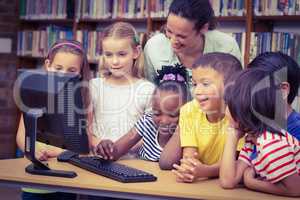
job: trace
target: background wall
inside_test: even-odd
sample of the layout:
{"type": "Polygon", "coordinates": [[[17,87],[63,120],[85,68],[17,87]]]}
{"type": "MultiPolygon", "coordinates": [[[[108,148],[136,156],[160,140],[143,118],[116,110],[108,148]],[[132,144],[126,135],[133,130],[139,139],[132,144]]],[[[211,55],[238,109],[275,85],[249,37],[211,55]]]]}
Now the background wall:
{"type": "Polygon", "coordinates": [[[0,0],[0,64],[0,159],[5,158],[9,158],[14,157],[15,153],[16,146],[15,142],[15,138],[17,126],[17,110],[13,98],[13,85],[16,78],[16,68],[18,60],[16,54],[18,18],[16,15],[17,7],[17,0],[0,0]],[[8,51],[12,51],[9,53],[2,53],[8,51]]]}

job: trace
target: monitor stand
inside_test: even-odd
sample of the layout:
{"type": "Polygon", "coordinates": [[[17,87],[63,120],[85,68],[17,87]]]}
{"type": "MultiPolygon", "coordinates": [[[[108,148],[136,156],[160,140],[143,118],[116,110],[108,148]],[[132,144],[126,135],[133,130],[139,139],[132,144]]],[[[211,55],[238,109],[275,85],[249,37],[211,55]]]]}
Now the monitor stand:
{"type": "Polygon", "coordinates": [[[43,115],[43,113],[42,109],[30,109],[28,112],[24,113],[25,136],[25,155],[32,163],[25,168],[26,173],[34,174],[50,176],[73,178],[77,176],[76,172],[71,171],[57,170],[53,170],[48,167],[48,165],[41,162],[35,157],[35,146],[37,131],[37,119],[43,115]]]}

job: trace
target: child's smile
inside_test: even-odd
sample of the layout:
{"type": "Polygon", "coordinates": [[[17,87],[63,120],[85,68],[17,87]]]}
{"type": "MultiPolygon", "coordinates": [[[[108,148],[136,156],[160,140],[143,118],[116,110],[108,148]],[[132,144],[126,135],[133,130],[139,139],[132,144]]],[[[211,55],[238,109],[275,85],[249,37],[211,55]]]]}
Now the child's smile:
{"type": "Polygon", "coordinates": [[[223,93],[224,85],[223,80],[223,76],[213,69],[209,67],[198,67],[200,68],[193,69],[192,74],[193,78],[194,92],[194,98],[197,100],[202,111],[204,111],[208,116],[212,114],[214,115],[217,113],[222,113],[223,111],[224,106],[223,93]]]}
{"type": "Polygon", "coordinates": [[[168,135],[173,134],[176,128],[178,123],[179,113],[179,109],[182,104],[181,95],[177,94],[172,91],[157,91],[153,99],[153,103],[152,107],[153,113],[153,119],[158,129],[159,134],[168,135]]]}

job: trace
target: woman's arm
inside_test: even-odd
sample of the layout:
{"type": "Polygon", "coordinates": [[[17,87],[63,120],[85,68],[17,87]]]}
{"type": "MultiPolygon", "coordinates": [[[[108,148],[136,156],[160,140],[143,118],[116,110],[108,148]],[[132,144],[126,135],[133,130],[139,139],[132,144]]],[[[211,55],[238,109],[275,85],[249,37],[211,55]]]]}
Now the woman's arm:
{"type": "Polygon", "coordinates": [[[295,197],[300,196],[300,192],[299,188],[300,182],[300,177],[297,173],[289,176],[285,178],[281,181],[277,183],[274,184],[268,181],[260,180],[255,178],[255,173],[253,169],[249,167],[245,172],[244,175],[244,183],[247,188],[254,190],[273,194],[286,196],[290,196],[295,197]]]}
{"type": "Polygon", "coordinates": [[[160,168],[164,170],[169,170],[173,168],[173,164],[175,163],[179,164],[179,161],[182,156],[182,149],[180,145],[180,137],[179,128],[177,128],[173,135],[169,140],[165,146],[160,156],[159,163],[160,168]]]}
{"type": "Polygon", "coordinates": [[[239,139],[239,137],[237,133],[236,134],[236,130],[232,129],[231,131],[228,131],[228,135],[223,154],[221,161],[220,172],[220,182],[222,187],[227,189],[231,189],[235,187],[237,184],[241,182],[243,175],[244,171],[248,166],[247,164],[241,161],[236,161],[236,150],[239,139]]]}

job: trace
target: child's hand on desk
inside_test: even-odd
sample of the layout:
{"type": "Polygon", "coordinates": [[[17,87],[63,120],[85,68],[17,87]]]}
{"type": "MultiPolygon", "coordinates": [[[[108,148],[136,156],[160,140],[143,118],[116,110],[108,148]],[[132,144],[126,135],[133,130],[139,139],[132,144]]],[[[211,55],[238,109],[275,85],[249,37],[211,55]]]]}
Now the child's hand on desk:
{"type": "Polygon", "coordinates": [[[46,161],[51,158],[57,157],[58,155],[64,151],[63,149],[56,147],[48,146],[46,146],[40,149],[36,152],[36,158],[41,161],[46,161]]]}
{"type": "Polygon", "coordinates": [[[196,154],[195,157],[185,157],[179,161],[181,162],[180,166],[176,164],[172,165],[175,169],[171,171],[177,176],[177,179],[175,179],[179,182],[184,182],[191,183],[198,179],[200,177],[205,177],[205,175],[201,176],[201,172],[204,166],[198,159],[196,154]]]}
{"type": "Polygon", "coordinates": [[[101,140],[97,147],[97,151],[96,152],[105,159],[113,160],[114,159],[113,155],[114,149],[114,143],[110,140],[101,140]]]}

